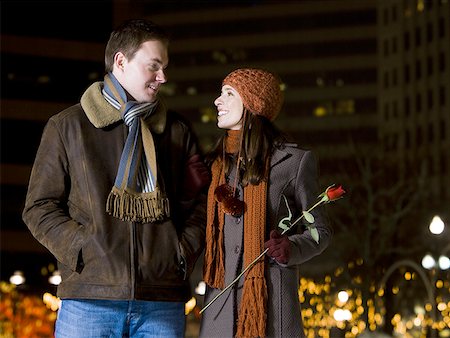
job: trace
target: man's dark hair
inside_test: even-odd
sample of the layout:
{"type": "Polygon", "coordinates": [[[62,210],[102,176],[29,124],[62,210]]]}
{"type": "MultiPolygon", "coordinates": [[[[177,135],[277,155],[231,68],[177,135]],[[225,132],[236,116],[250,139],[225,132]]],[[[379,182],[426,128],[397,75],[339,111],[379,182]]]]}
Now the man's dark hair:
{"type": "Polygon", "coordinates": [[[139,49],[142,43],[152,40],[160,41],[166,45],[169,45],[169,34],[160,26],[151,21],[140,19],[133,19],[124,22],[111,33],[110,37],[105,50],[105,71],[110,73],[113,69],[114,57],[118,52],[122,52],[128,60],[131,60],[139,49]]]}

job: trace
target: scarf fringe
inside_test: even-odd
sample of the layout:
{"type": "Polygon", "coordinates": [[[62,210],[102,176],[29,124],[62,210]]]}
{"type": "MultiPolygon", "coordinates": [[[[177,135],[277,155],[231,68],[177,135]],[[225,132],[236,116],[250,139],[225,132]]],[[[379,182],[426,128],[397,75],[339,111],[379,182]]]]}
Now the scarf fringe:
{"type": "Polygon", "coordinates": [[[266,282],[264,278],[249,278],[244,283],[242,295],[241,306],[239,313],[236,338],[252,338],[256,337],[265,338],[266,312],[267,303],[266,305],[267,293],[266,282]],[[261,306],[255,306],[255,304],[259,304],[261,306]]]}
{"type": "MultiPolygon", "coordinates": [[[[224,249],[220,250],[216,247],[219,245],[223,245],[223,230],[217,229],[218,233],[217,238],[212,238],[216,236],[210,231],[206,232],[206,237],[207,249],[205,252],[204,279],[209,286],[218,289],[224,289],[224,277],[225,273],[224,268],[224,259],[223,255],[224,249]]],[[[210,228],[214,226],[211,224],[210,228]]]]}
{"type": "Polygon", "coordinates": [[[115,187],[114,186],[107,199],[106,208],[107,213],[123,221],[128,221],[144,223],[149,223],[162,220],[170,216],[169,198],[163,198],[158,188],[154,192],[144,194],[136,195],[126,190],[120,190],[115,187]]]}

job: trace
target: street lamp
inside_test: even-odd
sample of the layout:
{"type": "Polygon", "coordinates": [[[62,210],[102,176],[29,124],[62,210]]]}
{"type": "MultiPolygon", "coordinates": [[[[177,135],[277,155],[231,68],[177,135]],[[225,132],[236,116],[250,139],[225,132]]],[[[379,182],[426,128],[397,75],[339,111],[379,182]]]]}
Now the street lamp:
{"type": "Polygon", "coordinates": [[[429,270],[436,266],[436,262],[432,255],[430,254],[426,254],[422,259],[421,263],[424,268],[428,270],[429,270]]]}
{"type": "MultiPolygon", "coordinates": [[[[425,255],[422,260],[422,266],[426,269],[430,270],[434,268],[438,268],[444,271],[450,268],[450,259],[446,254],[450,248],[450,244],[448,244],[441,252],[437,261],[436,261],[434,257],[429,254],[425,255]]],[[[430,232],[435,235],[439,235],[442,234],[445,228],[445,224],[441,218],[437,215],[435,215],[430,223],[429,228],[430,232]]]]}
{"type": "MultiPolygon", "coordinates": [[[[434,294],[433,284],[428,278],[425,271],[415,262],[409,259],[404,259],[393,263],[387,270],[384,275],[379,285],[380,289],[384,289],[385,285],[392,273],[400,267],[408,266],[416,271],[418,275],[421,279],[424,285],[427,292],[428,302],[432,305],[430,313],[430,316],[433,322],[436,322],[437,316],[436,314],[434,294]]],[[[431,264],[429,258],[424,257],[422,261],[422,265],[425,258],[425,263],[431,264]]],[[[436,338],[436,331],[431,329],[431,337],[436,338]]],[[[435,265],[435,262],[431,255],[429,255],[433,261],[435,265]]]]}
{"type": "MultiPolygon", "coordinates": [[[[439,270],[444,271],[450,269],[450,259],[446,254],[450,248],[450,244],[446,244],[448,245],[442,249],[437,260],[429,253],[424,256],[421,262],[422,267],[432,272],[432,283],[434,287],[438,279],[437,275],[439,270]]],[[[429,231],[434,235],[441,235],[445,229],[445,225],[442,219],[437,215],[435,215],[430,223],[429,227],[429,231]]],[[[434,299],[433,309],[436,304],[438,310],[441,311],[437,303],[437,299],[434,299]]],[[[432,328],[431,334],[434,336],[435,334],[435,329],[432,328]]],[[[435,289],[433,289],[433,298],[435,298],[435,289]]],[[[432,309],[436,317],[436,310],[432,309]]]]}
{"type": "Polygon", "coordinates": [[[450,261],[449,257],[442,255],[441,255],[438,260],[438,265],[441,270],[446,270],[450,268],[450,261]]]}
{"type": "Polygon", "coordinates": [[[429,229],[432,234],[438,235],[442,233],[444,231],[445,225],[441,218],[437,215],[435,215],[432,219],[432,220],[429,226],[429,229]]]}
{"type": "Polygon", "coordinates": [[[434,268],[438,268],[443,271],[444,271],[450,268],[450,261],[449,257],[442,255],[440,255],[437,261],[434,258],[431,254],[426,254],[422,259],[422,265],[425,269],[430,270],[434,268]]]}

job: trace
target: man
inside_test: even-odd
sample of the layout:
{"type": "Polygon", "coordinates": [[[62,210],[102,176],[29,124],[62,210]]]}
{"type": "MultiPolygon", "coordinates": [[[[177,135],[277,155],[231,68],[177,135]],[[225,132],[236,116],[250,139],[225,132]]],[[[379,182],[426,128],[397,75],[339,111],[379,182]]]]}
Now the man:
{"type": "Polygon", "coordinates": [[[204,188],[209,184],[209,173],[199,156],[195,137],[189,127],[173,112],[167,110],[157,94],[161,85],[166,82],[165,68],[168,64],[168,38],[164,31],[154,23],[142,20],[130,20],[112,32],[105,51],[106,74],[104,81],[92,84],[82,96],[80,103],[69,108],[50,118],[44,130],[31,175],[23,214],[23,218],[32,233],[57,259],[62,281],[58,288],[58,295],[62,300],[56,323],[56,337],[94,337],[151,336],[179,337],[184,335],[185,322],[184,303],[190,298],[189,275],[203,247],[205,232],[204,188]]]}

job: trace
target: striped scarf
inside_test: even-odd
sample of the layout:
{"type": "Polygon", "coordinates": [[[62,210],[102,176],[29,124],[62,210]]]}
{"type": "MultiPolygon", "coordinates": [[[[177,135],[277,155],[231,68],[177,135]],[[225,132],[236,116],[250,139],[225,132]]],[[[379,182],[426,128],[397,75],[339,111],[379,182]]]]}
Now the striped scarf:
{"type": "Polygon", "coordinates": [[[103,96],[110,104],[120,111],[125,124],[130,128],[122,153],[115,182],[107,200],[106,211],[111,215],[125,221],[141,222],[146,223],[160,220],[169,215],[169,206],[168,199],[164,197],[157,184],[157,168],[155,148],[151,132],[144,122],[156,109],[158,101],[151,103],[139,103],[135,101],[128,101],[126,92],[112,73],[107,73],[104,80],[103,96]]]}

